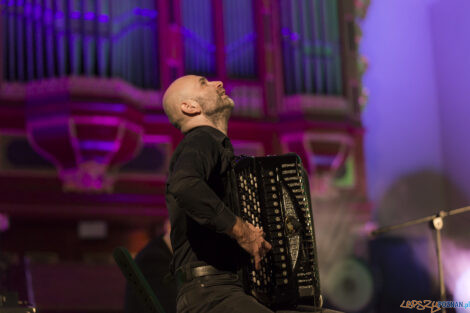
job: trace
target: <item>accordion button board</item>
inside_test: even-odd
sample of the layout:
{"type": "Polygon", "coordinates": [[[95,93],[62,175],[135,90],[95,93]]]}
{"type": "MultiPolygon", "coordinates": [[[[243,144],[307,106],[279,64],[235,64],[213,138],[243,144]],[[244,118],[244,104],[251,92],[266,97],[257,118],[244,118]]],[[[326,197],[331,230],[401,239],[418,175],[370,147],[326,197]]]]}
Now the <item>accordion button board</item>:
{"type": "Polygon", "coordinates": [[[315,307],[321,307],[321,297],[315,239],[313,224],[308,178],[298,155],[294,154],[260,157],[238,157],[233,167],[233,175],[237,198],[235,205],[238,209],[239,216],[246,221],[263,229],[266,235],[266,240],[272,244],[272,250],[262,259],[260,271],[255,269],[253,257],[243,268],[243,282],[246,292],[253,295],[260,301],[272,309],[291,308],[297,305],[311,305],[315,307]]]}

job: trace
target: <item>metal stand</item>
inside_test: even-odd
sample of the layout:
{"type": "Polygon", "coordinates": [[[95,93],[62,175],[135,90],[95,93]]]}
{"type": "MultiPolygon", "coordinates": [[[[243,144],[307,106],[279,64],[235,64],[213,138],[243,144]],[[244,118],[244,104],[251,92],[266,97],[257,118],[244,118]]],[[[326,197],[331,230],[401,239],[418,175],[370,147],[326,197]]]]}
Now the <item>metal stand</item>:
{"type": "MultiPolygon", "coordinates": [[[[400,224],[380,228],[372,232],[372,237],[382,233],[390,232],[390,231],[415,225],[425,223],[431,222],[431,225],[435,231],[436,237],[436,247],[438,267],[439,284],[440,292],[440,301],[446,301],[446,294],[444,281],[444,277],[441,254],[441,231],[444,225],[443,221],[445,217],[459,214],[470,211],[470,206],[461,208],[447,211],[441,211],[435,215],[429,216],[422,218],[413,220],[400,224]]],[[[443,307],[441,312],[446,313],[446,308],[443,307]]]]}

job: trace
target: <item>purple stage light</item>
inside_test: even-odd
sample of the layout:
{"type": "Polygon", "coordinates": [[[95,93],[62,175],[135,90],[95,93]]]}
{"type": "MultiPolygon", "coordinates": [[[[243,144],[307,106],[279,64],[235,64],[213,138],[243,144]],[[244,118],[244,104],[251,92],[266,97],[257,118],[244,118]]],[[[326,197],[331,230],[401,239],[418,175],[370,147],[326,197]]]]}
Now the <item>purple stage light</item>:
{"type": "Polygon", "coordinates": [[[216,48],[216,46],[198,35],[187,28],[182,26],[181,29],[182,34],[186,37],[194,39],[195,43],[196,42],[203,48],[209,52],[215,52],[216,48]]]}
{"type": "Polygon", "coordinates": [[[41,7],[40,5],[36,5],[35,7],[34,5],[34,17],[35,19],[39,19],[41,16],[41,7]]]}
{"type": "Polygon", "coordinates": [[[27,16],[31,15],[32,11],[32,7],[31,4],[27,3],[24,7],[24,11],[23,11],[25,16],[27,16]]]}
{"type": "Polygon", "coordinates": [[[105,15],[106,14],[101,14],[100,16],[99,14],[98,21],[104,23],[110,22],[109,21],[109,16],[105,15]]]}
{"type": "Polygon", "coordinates": [[[238,40],[234,42],[227,45],[226,47],[226,51],[227,53],[231,52],[236,49],[244,46],[249,43],[254,41],[256,38],[256,33],[254,32],[247,34],[238,40]]]}
{"type": "Polygon", "coordinates": [[[290,34],[290,30],[289,29],[284,27],[284,28],[281,29],[281,31],[282,35],[287,36],[291,35],[290,34]]]}
{"type": "Polygon", "coordinates": [[[48,9],[47,8],[44,12],[44,20],[46,24],[48,24],[52,23],[53,19],[53,15],[54,17],[52,10],[48,9]]]}
{"type": "Polygon", "coordinates": [[[55,19],[60,19],[64,18],[64,13],[60,11],[57,11],[55,14],[55,19]]]}
{"type": "Polygon", "coordinates": [[[111,151],[116,151],[119,147],[119,145],[115,142],[104,141],[92,140],[84,140],[79,142],[79,145],[80,149],[87,150],[111,151]]]}
{"type": "Polygon", "coordinates": [[[147,17],[152,18],[152,19],[157,17],[158,12],[154,10],[150,10],[141,8],[135,8],[133,12],[134,12],[135,15],[138,15],[147,17]]]}
{"type": "Polygon", "coordinates": [[[70,17],[74,19],[79,19],[81,17],[81,13],[77,11],[72,12],[70,13],[70,17]]]}
{"type": "MultiPolygon", "coordinates": [[[[465,303],[469,303],[470,301],[470,269],[469,269],[463,273],[457,280],[454,295],[454,301],[461,301],[465,303]]],[[[459,313],[461,313],[468,312],[468,308],[458,308],[455,310],[459,313]]],[[[470,259],[466,261],[468,262],[467,268],[470,268],[470,259]]]]}
{"type": "Polygon", "coordinates": [[[86,12],[84,15],[84,19],[87,20],[94,20],[95,18],[95,13],[93,12],[86,12]]]}
{"type": "Polygon", "coordinates": [[[290,35],[291,42],[292,41],[298,41],[300,39],[300,35],[298,33],[294,32],[293,31],[290,35]]]}
{"type": "Polygon", "coordinates": [[[86,102],[88,103],[83,103],[77,104],[77,108],[81,110],[92,111],[102,111],[120,113],[124,112],[127,108],[125,104],[119,103],[106,103],[90,102],[86,102]]]}

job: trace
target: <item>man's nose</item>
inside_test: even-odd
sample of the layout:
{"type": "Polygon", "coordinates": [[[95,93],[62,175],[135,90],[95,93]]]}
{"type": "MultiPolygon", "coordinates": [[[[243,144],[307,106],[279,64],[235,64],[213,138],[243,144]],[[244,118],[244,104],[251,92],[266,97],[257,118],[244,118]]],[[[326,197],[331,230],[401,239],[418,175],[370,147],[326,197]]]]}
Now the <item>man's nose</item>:
{"type": "Polygon", "coordinates": [[[223,86],[223,82],[221,81],[214,81],[211,83],[215,84],[216,88],[222,88],[223,86]]]}

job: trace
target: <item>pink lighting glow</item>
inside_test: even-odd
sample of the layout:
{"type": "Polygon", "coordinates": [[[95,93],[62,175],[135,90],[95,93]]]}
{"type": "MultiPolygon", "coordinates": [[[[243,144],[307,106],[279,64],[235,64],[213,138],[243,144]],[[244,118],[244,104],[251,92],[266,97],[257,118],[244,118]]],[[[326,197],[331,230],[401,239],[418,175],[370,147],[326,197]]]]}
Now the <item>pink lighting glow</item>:
{"type": "Polygon", "coordinates": [[[29,83],[23,86],[27,101],[26,112],[26,125],[29,141],[36,151],[56,165],[65,190],[84,191],[92,191],[111,190],[114,180],[113,170],[132,159],[140,149],[142,145],[143,127],[143,114],[141,108],[146,103],[148,94],[140,92],[129,84],[116,80],[110,82],[103,79],[76,77],[75,78],[46,80],[39,83],[29,83]],[[90,93],[86,98],[80,92],[85,89],[90,93]],[[42,96],[37,96],[40,91],[42,96]]]}
{"type": "MultiPolygon", "coordinates": [[[[462,274],[460,276],[455,283],[454,297],[454,301],[457,301],[467,303],[470,301],[470,251],[466,251],[468,255],[462,261],[466,262],[465,266],[467,270],[462,274]]],[[[468,308],[458,308],[455,310],[459,313],[468,312],[468,308]]]]}

